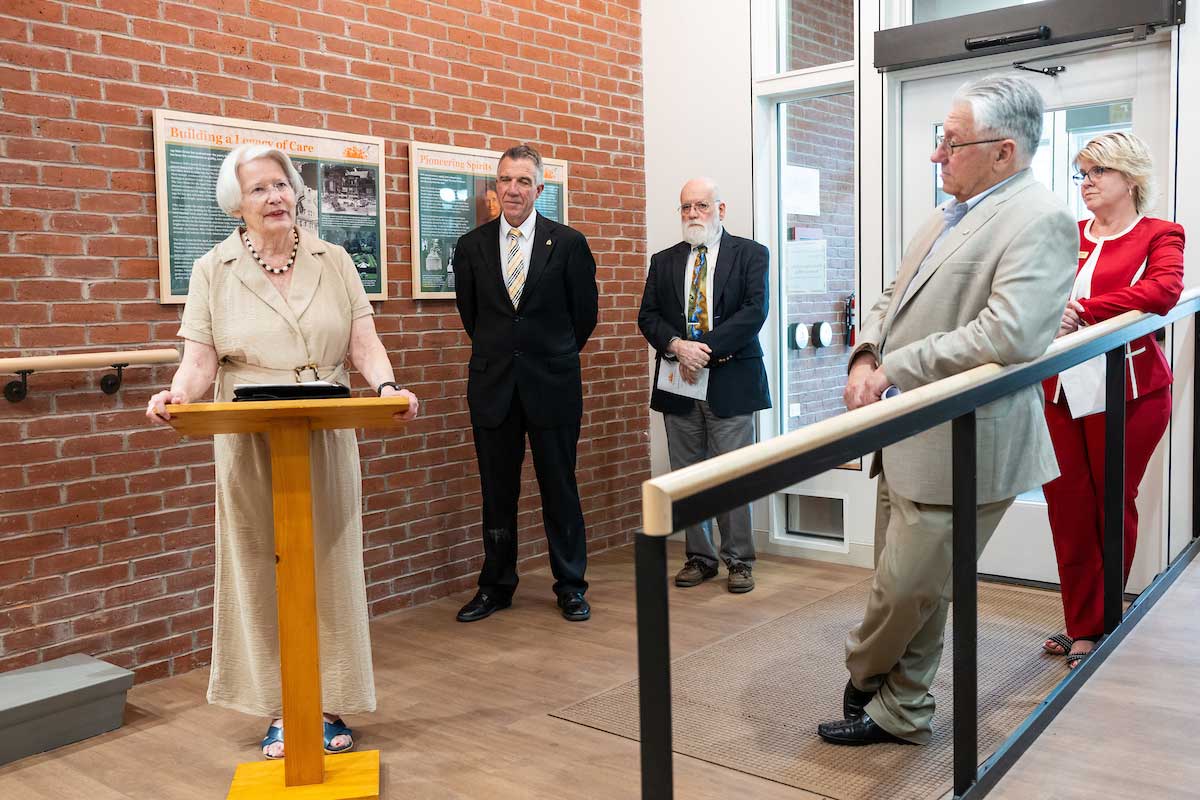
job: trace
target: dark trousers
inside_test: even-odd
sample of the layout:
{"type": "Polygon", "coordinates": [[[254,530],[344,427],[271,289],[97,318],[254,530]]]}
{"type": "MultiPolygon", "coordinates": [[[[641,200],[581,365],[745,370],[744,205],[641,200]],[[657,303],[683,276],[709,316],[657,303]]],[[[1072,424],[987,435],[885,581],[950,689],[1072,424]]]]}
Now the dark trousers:
{"type": "Polygon", "coordinates": [[[502,596],[511,596],[518,585],[516,565],[518,556],[517,517],[526,434],[529,442],[542,501],[542,512],[556,594],[586,591],[586,536],[575,472],[580,423],[552,428],[537,428],[528,426],[519,395],[515,392],[509,412],[500,426],[495,428],[473,427],[481,480],[484,551],[485,559],[478,581],[480,588],[502,596]]]}

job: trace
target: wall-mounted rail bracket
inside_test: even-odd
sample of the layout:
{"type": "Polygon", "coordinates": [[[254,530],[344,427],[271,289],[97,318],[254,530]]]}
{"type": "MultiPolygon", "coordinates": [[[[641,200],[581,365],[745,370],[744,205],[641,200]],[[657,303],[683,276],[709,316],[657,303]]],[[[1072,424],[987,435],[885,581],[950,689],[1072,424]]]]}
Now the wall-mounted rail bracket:
{"type": "Polygon", "coordinates": [[[32,374],[34,370],[21,370],[16,373],[20,376],[19,380],[12,380],[5,385],[4,392],[5,398],[10,402],[14,403],[19,402],[27,396],[28,392],[28,375],[32,374]]]}
{"type": "Polygon", "coordinates": [[[115,393],[121,388],[123,377],[123,369],[129,365],[125,363],[110,365],[116,370],[115,374],[109,373],[102,376],[100,382],[100,387],[104,393],[110,395],[115,393]]]}

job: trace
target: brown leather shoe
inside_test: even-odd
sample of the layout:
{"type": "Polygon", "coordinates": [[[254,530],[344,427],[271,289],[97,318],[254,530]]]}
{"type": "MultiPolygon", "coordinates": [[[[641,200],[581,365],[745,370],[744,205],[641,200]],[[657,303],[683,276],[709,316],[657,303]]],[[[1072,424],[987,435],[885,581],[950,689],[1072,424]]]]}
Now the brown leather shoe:
{"type": "Polygon", "coordinates": [[[690,558],[676,575],[674,579],[675,585],[679,587],[693,587],[718,575],[718,568],[715,564],[709,565],[699,558],[690,558]]]}
{"type": "Polygon", "coordinates": [[[748,564],[741,563],[732,565],[729,569],[728,582],[728,590],[732,593],[744,593],[752,591],[756,585],[752,574],[752,567],[748,564]]]}

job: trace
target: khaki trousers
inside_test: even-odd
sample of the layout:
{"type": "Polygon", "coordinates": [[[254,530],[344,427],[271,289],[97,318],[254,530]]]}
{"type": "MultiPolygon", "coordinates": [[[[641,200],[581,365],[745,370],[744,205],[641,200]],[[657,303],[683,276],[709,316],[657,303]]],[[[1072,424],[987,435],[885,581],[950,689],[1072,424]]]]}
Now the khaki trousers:
{"type": "MultiPolygon", "coordinates": [[[[864,709],[875,722],[893,735],[921,745],[931,739],[935,701],[929,690],[940,662],[952,587],[952,506],[916,503],[891,492],[882,473],[878,481],[876,528],[876,570],[863,622],[849,634],[846,645],[846,663],[853,684],[861,690],[876,694],[864,709]]],[[[1013,498],[977,506],[977,556],[982,553],[1013,498]]]]}

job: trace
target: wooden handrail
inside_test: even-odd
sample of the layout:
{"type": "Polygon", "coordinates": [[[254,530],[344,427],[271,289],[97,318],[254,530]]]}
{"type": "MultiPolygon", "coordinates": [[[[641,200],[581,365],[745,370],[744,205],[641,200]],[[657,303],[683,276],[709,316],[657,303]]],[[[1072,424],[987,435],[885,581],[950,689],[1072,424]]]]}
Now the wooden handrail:
{"type": "MultiPolygon", "coordinates": [[[[1015,371],[1046,362],[1082,348],[1092,342],[1157,315],[1131,311],[1055,340],[1043,355],[1034,361],[1005,367],[995,364],[983,365],[903,393],[897,397],[865,406],[771,439],[730,452],[643,482],[643,532],[651,536],[667,536],[673,532],[673,507],[675,503],[759,470],[799,456],[910,413],[946,400],[987,380],[993,380],[1015,371]]],[[[1183,292],[1177,307],[1200,298],[1200,286],[1183,292]]]]}
{"type": "Polygon", "coordinates": [[[110,367],[119,364],[126,366],[177,362],[180,357],[179,352],[173,348],[162,349],[96,352],[5,358],[0,359],[0,374],[17,374],[24,372],[67,371],[110,367]]]}
{"type": "Polygon", "coordinates": [[[81,370],[101,368],[111,368],[117,371],[101,376],[100,387],[105,394],[113,394],[120,389],[123,378],[123,371],[126,367],[176,362],[180,360],[179,352],[173,348],[165,349],[92,352],[42,356],[15,357],[0,359],[0,374],[9,373],[18,375],[19,379],[8,382],[3,389],[4,397],[10,402],[16,403],[25,399],[29,390],[28,376],[36,372],[81,370]]]}

